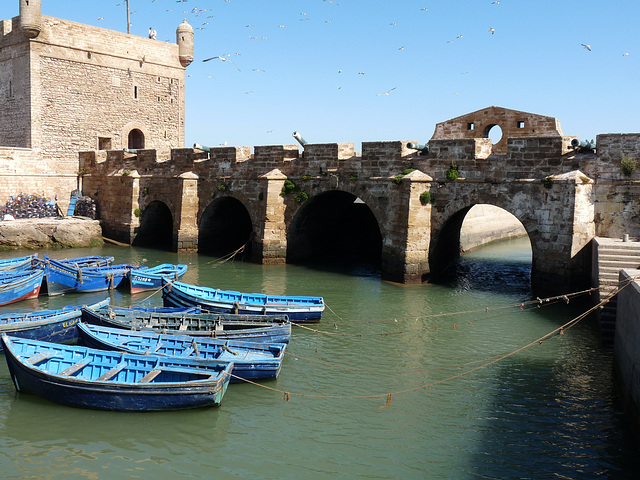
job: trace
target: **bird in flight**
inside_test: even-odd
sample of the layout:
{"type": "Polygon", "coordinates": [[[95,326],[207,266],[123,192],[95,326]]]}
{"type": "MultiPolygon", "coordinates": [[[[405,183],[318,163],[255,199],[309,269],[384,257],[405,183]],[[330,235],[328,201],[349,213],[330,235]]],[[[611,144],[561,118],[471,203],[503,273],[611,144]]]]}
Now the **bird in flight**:
{"type": "Polygon", "coordinates": [[[214,59],[219,59],[223,61],[228,61],[235,66],[238,70],[239,71],[241,71],[237,65],[229,58],[222,56],[215,56],[203,60],[203,62],[207,62],[214,59]]]}
{"type": "Polygon", "coordinates": [[[592,50],[590,45],[586,44],[585,45],[584,43],[580,45],[582,46],[589,51],[591,51],[592,50]]]}
{"type": "Polygon", "coordinates": [[[396,89],[396,87],[394,87],[392,88],[386,92],[381,93],[377,94],[377,96],[384,95],[388,96],[390,93],[392,91],[396,89]]]}
{"type": "Polygon", "coordinates": [[[494,28],[490,27],[488,31],[493,35],[495,31],[494,28]]]}

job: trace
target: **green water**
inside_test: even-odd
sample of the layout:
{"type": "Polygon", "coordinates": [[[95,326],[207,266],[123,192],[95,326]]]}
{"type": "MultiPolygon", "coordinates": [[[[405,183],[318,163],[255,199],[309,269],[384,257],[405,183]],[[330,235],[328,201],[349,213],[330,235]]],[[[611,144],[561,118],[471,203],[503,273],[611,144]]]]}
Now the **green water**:
{"type": "MultiPolygon", "coordinates": [[[[295,327],[279,379],[258,385],[236,384],[229,387],[220,408],[178,412],[137,414],[72,409],[26,394],[16,394],[3,361],[0,365],[0,470],[2,479],[106,479],[127,478],[306,479],[327,478],[398,479],[531,478],[640,478],[640,460],[625,419],[615,400],[611,378],[611,351],[601,348],[594,327],[589,320],[555,337],[485,367],[497,355],[512,352],[547,334],[585,310],[587,302],[561,302],[530,310],[516,306],[531,299],[529,288],[530,251],[526,240],[501,243],[474,252],[461,261],[447,285],[403,286],[384,282],[364,267],[359,276],[289,265],[270,267],[238,262],[219,263],[216,258],[107,246],[100,249],[48,252],[56,258],[99,253],[115,255],[117,263],[153,265],[164,262],[190,264],[184,282],[244,291],[324,296],[328,308],[322,322],[307,329],[295,327]]],[[[4,310],[59,306],[104,298],[105,294],[72,295],[19,303],[4,310]]],[[[135,295],[117,291],[111,294],[113,304],[161,304],[160,296],[135,295]]],[[[18,256],[4,251],[3,257],[18,256]]]]}

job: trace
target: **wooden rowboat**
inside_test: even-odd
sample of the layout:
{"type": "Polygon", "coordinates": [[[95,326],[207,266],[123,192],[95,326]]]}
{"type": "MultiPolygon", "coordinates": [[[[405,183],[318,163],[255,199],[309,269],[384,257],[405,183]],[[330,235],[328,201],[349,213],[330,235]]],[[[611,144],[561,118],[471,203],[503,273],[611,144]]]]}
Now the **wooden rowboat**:
{"type": "Polygon", "coordinates": [[[47,292],[49,296],[53,296],[71,292],[92,292],[110,290],[117,288],[124,279],[128,277],[132,265],[114,265],[102,267],[90,268],[76,266],[66,262],[54,260],[45,255],[43,263],[45,274],[47,292]]]}
{"type": "Polygon", "coordinates": [[[22,270],[30,270],[32,266],[35,259],[36,261],[38,253],[32,255],[0,260],[0,272],[14,272],[22,270]]]}
{"type": "Polygon", "coordinates": [[[51,401],[74,407],[137,412],[172,410],[210,406],[219,406],[228,385],[233,364],[227,363],[200,365],[196,368],[178,358],[153,355],[140,355],[91,349],[83,346],[74,346],[17,338],[3,334],[0,338],[4,348],[8,368],[16,390],[41,396],[51,401]]]}
{"type": "Polygon", "coordinates": [[[27,299],[37,298],[39,294],[45,273],[43,269],[39,268],[32,270],[28,270],[13,272],[9,272],[0,274],[0,305],[5,305],[27,299]]]}
{"type": "Polygon", "coordinates": [[[82,311],[83,321],[96,325],[132,330],[155,331],[161,333],[186,335],[198,337],[205,337],[261,343],[289,343],[291,336],[291,324],[286,316],[240,315],[232,315],[201,313],[167,313],[148,311],[130,310],[122,308],[103,308],[95,309],[83,306],[82,311]]]}
{"type": "Polygon", "coordinates": [[[242,380],[261,380],[277,378],[282,366],[286,344],[263,344],[179,335],[162,334],[150,331],[133,331],[78,323],[77,328],[83,345],[93,348],[126,352],[145,355],[150,354],[172,356],[191,361],[195,365],[223,362],[232,362],[234,365],[231,383],[242,380]]]}
{"type": "MultiPolygon", "coordinates": [[[[19,313],[11,313],[0,315],[0,333],[5,333],[15,337],[54,342],[64,342],[78,339],[78,332],[76,325],[81,319],[82,314],[81,305],[76,306],[69,306],[56,310],[37,310],[19,313]]],[[[90,305],[91,308],[99,308],[109,305],[109,299],[104,300],[90,305]]]]}
{"type": "Polygon", "coordinates": [[[179,280],[183,277],[187,270],[188,266],[183,264],[175,265],[166,263],[150,268],[136,268],[131,270],[130,275],[130,290],[132,294],[150,290],[156,290],[162,288],[162,279],[166,278],[170,280],[179,280]]]}
{"type": "Polygon", "coordinates": [[[168,281],[165,278],[163,290],[163,302],[165,306],[192,306],[197,305],[204,309],[214,313],[248,314],[257,315],[287,315],[292,322],[316,322],[320,320],[325,307],[323,297],[295,296],[279,296],[254,293],[244,293],[198,286],[175,281],[168,281]]]}

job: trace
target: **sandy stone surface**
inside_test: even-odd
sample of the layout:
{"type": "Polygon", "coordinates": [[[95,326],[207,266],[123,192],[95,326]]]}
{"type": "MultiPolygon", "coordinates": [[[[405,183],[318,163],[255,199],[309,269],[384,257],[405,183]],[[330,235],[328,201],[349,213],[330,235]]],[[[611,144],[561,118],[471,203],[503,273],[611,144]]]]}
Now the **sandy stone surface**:
{"type": "Polygon", "coordinates": [[[0,248],[23,248],[60,247],[83,247],[99,245],[103,243],[101,226],[99,221],[86,218],[77,217],[71,218],[66,217],[59,219],[51,218],[4,220],[0,220],[0,248]]]}

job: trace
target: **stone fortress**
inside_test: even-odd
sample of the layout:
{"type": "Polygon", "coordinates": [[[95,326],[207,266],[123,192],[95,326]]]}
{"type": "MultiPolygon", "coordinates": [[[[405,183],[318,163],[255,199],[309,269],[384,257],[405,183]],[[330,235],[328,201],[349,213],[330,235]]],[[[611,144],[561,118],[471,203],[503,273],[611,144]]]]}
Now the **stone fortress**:
{"type": "Polygon", "coordinates": [[[184,146],[184,90],[185,68],[193,59],[193,30],[186,22],[178,26],[175,45],[41,15],[41,0],[19,0],[19,17],[0,22],[0,109],[2,116],[0,127],[0,199],[18,192],[45,192],[49,197],[58,196],[61,203],[68,202],[70,192],[78,186],[78,152],[85,150],[107,150],[129,148],[155,148],[165,156],[174,148],[184,146]]]}
{"type": "Polygon", "coordinates": [[[313,257],[324,245],[378,256],[384,278],[401,282],[421,282],[439,273],[460,251],[460,226],[473,205],[490,204],[510,212],[522,223],[532,244],[532,284],[537,291],[567,292],[590,284],[591,242],[594,237],[640,236],[640,177],[638,171],[621,167],[639,159],[640,134],[600,134],[595,145],[580,145],[578,137],[564,135],[556,118],[492,106],[440,123],[426,146],[410,141],[362,142],[360,153],[349,143],[184,148],[184,70],[193,59],[193,30],[186,22],[178,26],[175,45],[40,15],[39,0],[20,0],[20,16],[0,24],[0,103],[5,117],[0,129],[1,194],[5,196],[18,191],[46,191],[49,196],[58,195],[62,203],[77,186],[99,204],[104,235],[128,244],[154,237],[166,240],[167,249],[193,251],[215,244],[229,251],[245,246],[256,262],[276,264],[313,257]],[[493,145],[488,132],[497,125],[503,130],[502,140],[493,145]]]}

